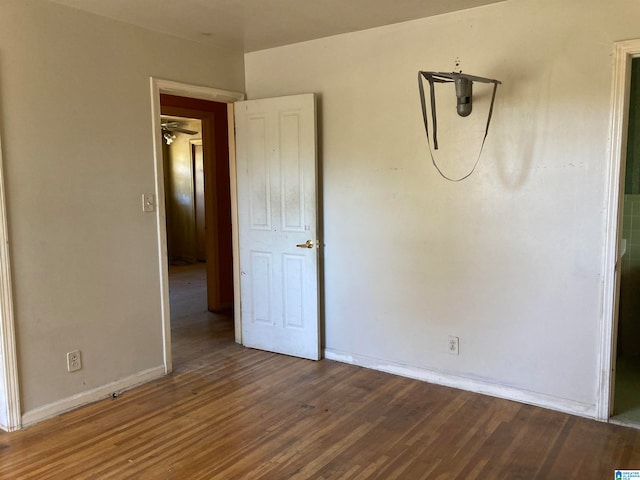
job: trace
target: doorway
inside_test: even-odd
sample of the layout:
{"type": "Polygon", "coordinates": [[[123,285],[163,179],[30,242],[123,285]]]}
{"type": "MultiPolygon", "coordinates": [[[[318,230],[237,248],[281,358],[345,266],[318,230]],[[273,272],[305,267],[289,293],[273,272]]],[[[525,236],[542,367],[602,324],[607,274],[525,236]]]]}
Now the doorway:
{"type": "Polygon", "coordinates": [[[613,419],[619,422],[640,426],[640,56],[631,60],[631,73],[629,85],[629,103],[627,119],[627,136],[624,172],[620,179],[624,179],[623,198],[621,205],[622,226],[619,257],[620,281],[618,312],[618,325],[616,343],[616,359],[613,419]]]}
{"type": "Polygon", "coordinates": [[[229,159],[227,104],[160,93],[161,113],[166,120],[174,119],[174,124],[169,121],[164,125],[179,124],[170,134],[174,139],[169,146],[165,140],[163,150],[175,155],[163,155],[169,162],[164,162],[165,208],[167,223],[167,249],[171,261],[172,256],[187,262],[203,256],[206,260],[207,302],[209,311],[221,311],[229,309],[233,304],[233,269],[229,159]],[[202,176],[198,175],[198,160],[202,160],[202,176]],[[197,155],[200,150],[197,140],[201,140],[201,156],[197,155]],[[204,221],[204,228],[200,224],[199,219],[204,221]],[[199,248],[203,251],[200,256],[198,252],[199,248]]]}
{"type": "Polygon", "coordinates": [[[204,201],[204,160],[202,140],[202,122],[198,119],[163,115],[162,117],[164,182],[165,188],[165,202],[168,262],[170,266],[188,265],[197,262],[206,263],[206,219],[204,201]]]}
{"type": "MultiPolygon", "coordinates": [[[[211,124],[215,124],[215,115],[211,119],[211,111],[208,115],[194,114],[193,110],[208,110],[195,105],[198,101],[205,100],[218,103],[219,118],[230,119],[227,124],[233,124],[232,118],[233,110],[228,104],[243,99],[244,95],[240,93],[180,83],[161,79],[151,78],[152,119],[154,136],[154,148],[155,174],[158,213],[156,217],[159,247],[159,268],[161,284],[161,310],[163,338],[163,349],[165,373],[169,373],[173,370],[171,330],[166,213],[165,206],[165,180],[162,150],[163,138],[161,127],[162,108],[185,109],[181,111],[172,110],[171,115],[186,118],[198,118],[202,121],[203,141],[203,151],[207,148],[207,132],[212,132],[211,124]],[[178,105],[171,104],[172,99],[165,97],[161,107],[161,95],[166,95],[182,103],[178,105]]],[[[207,299],[208,309],[225,308],[230,305],[234,305],[235,340],[240,341],[239,334],[238,301],[237,272],[239,268],[235,251],[237,251],[237,230],[234,222],[229,221],[231,225],[227,225],[231,246],[229,256],[220,255],[222,242],[217,240],[219,235],[213,236],[215,241],[210,244],[212,254],[207,253],[207,263],[213,258],[212,266],[207,265],[207,283],[217,281],[217,288],[207,288],[208,295],[213,291],[214,303],[207,299]],[[228,281],[224,281],[224,275],[218,265],[226,260],[231,265],[228,281]],[[230,293],[230,297],[225,297],[225,292],[230,293]]],[[[209,186],[221,185],[221,181],[215,182],[216,174],[218,179],[226,178],[226,189],[230,194],[226,204],[231,218],[235,218],[235,188],[230,179],[235,178],[233,147],[233,129],[223,133],[228,142],[224,156],[229,162],[218,162],[204,175],[211,179],[209,186]],[[228,168],[229,175],[218,175],[218,166],[228,168]]],[[[213,217],[211,225],[219,226],[218,222],[222,217],[218,213],[217,194],[223,189],[209,188],[205,190],[213,201],[214,208],[209,208],[207,214],[213,217]]],[[[164,111],[169,116],[169,110],[164,111]]],[[[214,133],[208,136],[214,138],[214,133]]]]}
{"type": "Polygon", "coordinates": [[[170,310],[173,356],[179,364],[185,357],[183,350],[194,343],[184,341],[185,332],[206,332],[206,330],[189,330],[192,324],[196,325],[204,321],[232,323],[231,310],[233,302],[232,253],[228,129],[226,104],[165,94],[160,94],[161,126],[163,142],[164,200],[166,223],[170,310]],[[208,312],[214,312],[221,315],[212,315],[208,312]]]}
{"type": "MultiPolygon", "coordinates": [[[[607,194],[608,202],[606,210],[606,232],[604,250],[604,261],[602,322],[600,352],[600,366],[597,379],[598,391],[596,407],[596,418],[600,420],[636,426],[640,423],[629,422],[618,417],[622,405],[616,405],[623,398],[616,399],[617,356],[625,334],[621,332],[626,327],[619,322],[622,296],[621,292],[622,272],[625,267],[630,274],[630,259],[626,257],[631,244],[631,239],[625,238],[625,210],[624,199],[625,191],[631,84],[631,76],[634,59],[640,58],[640,39],[617,42],[614,49],[613,92],[612,101],[610,159],[607,180],[608,190],[607,194]]],[[[627,207],[627,216],[634,211],[627,207]]],[[[624,350],[619,353],[624,356],[624,350]]]]}

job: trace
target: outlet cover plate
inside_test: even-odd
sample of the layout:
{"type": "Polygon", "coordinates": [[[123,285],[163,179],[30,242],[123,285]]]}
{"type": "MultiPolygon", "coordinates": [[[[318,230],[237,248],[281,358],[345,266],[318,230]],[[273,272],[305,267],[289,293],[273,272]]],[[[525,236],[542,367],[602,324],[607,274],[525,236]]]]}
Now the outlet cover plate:
{"type": "Polygon", "coordinates": [[[67,368],[68,372],[72,372],[80,370],[82,367],[81,358],[81,354],[79,350],[75,350],[67,353],[67,368]]]}
{"type": "Polygon", "coordinates": [[[449,336],[448,339],[448,353],[449,353],[453,355],[459,355],[459,337],[453,336],[449,336]]]}

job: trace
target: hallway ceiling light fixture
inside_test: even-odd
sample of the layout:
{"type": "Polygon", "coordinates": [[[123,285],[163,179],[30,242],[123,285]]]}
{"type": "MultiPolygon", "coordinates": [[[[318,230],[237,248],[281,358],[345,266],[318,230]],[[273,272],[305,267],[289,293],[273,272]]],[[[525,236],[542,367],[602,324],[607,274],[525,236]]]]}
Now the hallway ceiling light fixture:
{"type": "Polygon", "coordinates": [[[497,80],[455,72],[447,73],[442,72],[418,71],[418,80],[420,97],[423,120],[430,154],[433,164],[442,177],[448,180],[457,182],[465,179],[471,175],[475,169],[479,161],[488,132],[490,123],[492,116],[497,87],[501,82],[497,80]],[[478,157],[471,171],[462,177],[457,179],[450,178],[443,173],[435,161],[429,141],[427,108],[426,107],[423,78],[429,82],[430,96],[430,103],[433,127],[433,138],[434,150],[438,150],[437,131],[436,105],[435,100],[435,83],[454,83],[457,102],[456,109],[459,116],[466,117],[470,115],[472,111],[472,88],[473,82],[489,83],[493,83],[493,91],[484,136],[478,157]]]}
{"type": "Polygon", "coordinates": [[[161,123],[161,127],[164,139],[167,145],[171,145],[176,138],[177,138],[174,132],[182,133],[190,135],[194,135],[198,133],[197,131],[182,128],[182,123],[175,121],[170,121],[161,123]]]}
{"type": "Polygon", "coordinates": [[[176,135],[175,135],[169,131],[163,131],[163,137],[167,145],[171,145],[176,138],[177,138],[176,135]]]}

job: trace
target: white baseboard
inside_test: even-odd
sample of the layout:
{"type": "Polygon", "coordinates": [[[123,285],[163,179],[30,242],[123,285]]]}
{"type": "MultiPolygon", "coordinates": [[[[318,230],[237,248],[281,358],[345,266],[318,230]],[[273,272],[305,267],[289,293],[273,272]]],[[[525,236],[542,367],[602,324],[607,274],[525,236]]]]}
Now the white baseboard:
{"type": "Polygon", "coordinates": [[[110,396],[115,392],[119,392],[130,389],[154,379],[161,377],[165,374],[165,370],[164,366],[158,366],[119,380],[72,396],[43,406],[22,414],[22,428],[63,413],[86,404],[94,402],[110,396]]]}
{"type": "Polygon", "coordinates": [[[364,356],[350,354],[332,349],[324,349],[324,358],[372,369],[432,383],[527,404],[593,419],[596,419],[596,404],[590,404],[502,385],[422,368],[414,367],[364,356]]]}

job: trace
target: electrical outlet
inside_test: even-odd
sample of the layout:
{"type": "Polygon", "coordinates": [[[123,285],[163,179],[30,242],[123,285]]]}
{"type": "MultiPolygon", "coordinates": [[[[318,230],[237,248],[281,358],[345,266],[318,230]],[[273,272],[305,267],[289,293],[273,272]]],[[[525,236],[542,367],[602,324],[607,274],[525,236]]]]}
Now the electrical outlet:
{"type": "Polygon", "coordinates": [[[448,339],[448,353],[452,354],[453,355],[459,355],[459,338],[455,336],[449,336],[448,339]]]}
{"type": "Polygon", "coordinates": [[[73,372],[81,369],[82,367],[81,358],[81,354],[79,350],[75,350],[67,353],[67,366],[68,372],[73,372]]]}

